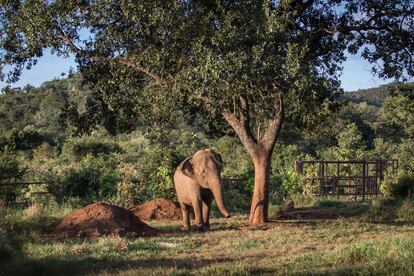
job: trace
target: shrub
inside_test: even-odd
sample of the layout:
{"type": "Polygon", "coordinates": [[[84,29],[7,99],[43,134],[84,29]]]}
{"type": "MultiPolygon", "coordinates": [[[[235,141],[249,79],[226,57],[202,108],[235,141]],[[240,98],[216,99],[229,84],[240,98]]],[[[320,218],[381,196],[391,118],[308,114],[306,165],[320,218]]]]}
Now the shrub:
{"type": "Polygon", "coordinates": [[[53,144],[53,139],[48,135],[41,133],[33,128],[29,126],[22,130],[14,129],[8,134],[9,143],[13,144],[16,150],[29,150],[34,149],[44,143],[53,144]]]}
{"type": "Polygon", "coordinates": [[[414,192],[414,176],[403,173],[395,177],[391,176],[386,177],[381,185],[380,189],[383,194],[388,197],[397,198],[404,198],[411,197],[413,192],[414,192]]]}
{"type": "Polygon", "coordinates": [[[88,202],[105,199],[116,195],[116,186],[119,180],[118,176],[116,174],[116,167],[115,160],[101,157],[96,158],[90,155],[88,155],[72,167],[65,171],[63,180],[65,189],[64,194],[70,197],[74,196],[82,199],[88,202]]]}
{"type": "MultiPolygon", "coordinates": [[[[250,178],[253,174],[253,165],[251,159],[237,138],[233,137],[225,136],[217,140],[214,144],[214,146],[221,155],[224,162],[224,166],[222,170],[222,177],[225,178],[243,178],[241,179],[250,178]]],[[[246,187],[246,192],[250,192],[250,188],[246,187]]],[[[244,185],[247,182],[243,182],[244,185]]]]}
{"type": "Polygon", "coordinates": [[[119,153],[123,152],[122,148],[115,142],[109,141],[105,141],[105,139],[101,137],[84,137],[80,138],[70,138],[64,145],[62,151],[64,156],[65,156],[70,160],[74,159],[78,160],[89,155],[94,156],[92,157],[97,157],[101,155],[109,155],[112,153],[119,153]]]}
{"type": "Polygon", "coordinates": [[[410,200],[405,200],[401,206],[398,209],[396,213],[398,222],[399,221],[410,222],[414,222],[414,202],[410,200]]]}
{"type": "MultiPolygon", "coordinates": [[[[1,182],[8,184],[10,183],[14,183],[19,181],[23,175],[25,171],[20,165],[13,152],[6,148],[0,152],[0,176],[1,182]]],[[[21,187],[16,187],[7,185],[7,186],[0,187],[0,205],[4,204],[8,205],[14,202],[20,193],[22,189],[21,187]]]]}
{"type": "Polygon", "coordinates": [[[28,199],[29,203],[33,205],[46,205],[52,203],[55,199],[54,194],[49,192],[48,185],[46,184],[43,184],[39,185],[30,185],[28,186],[28,190],[25,195],[25,198],[28,199]]]}
{"type": "Polygon", "coordinates": [[[160,197],[170,199],[175,199],[175,191],[172,178],[176,168],[179,164],[179,160],[175,153],[169,148],[159,145],[153,145],[151,149],[144,152],[139,161],[139,174],[140,184],[144,186],[146,194],[140,197],[151,199],[160,197]]]}
{"type": "Polygon", "coordinates": [[[223,180],[223,188],[224,198],[225,204],[228,210],[232,212],[244,212],[249,210],[251,201],[251,197],[253,193],[254,178],[252,177],[247,179],[237,180],[235,181],[223,180]]]}
{"type": "Polygon", "coordinates": [[[141,197],[145,194],[145,187],[139,183],[139,176],[137,168],[131,164],[120,164],[117,170],[119,175],[120,181],[117,185],[117,189],[115,201],[116,204],[125,207],[129,207],[134,205],[145,200],[141,197]]]}
{"type": "Polygon", "coordinates": [[[301,194],[302,192],[301,178],[299,174],[294,171],[294,170],[291,169],[286,171],[285,175],[283,176],[282,187],[283,189],[288,195],[301,194]]]}
{"type": "Polygon", "coordinates": [[[55,148],[51,146],[47,143],[43,143],[35,149],[34,149],[32,154],[33,160],[34,161],[42,160],[42,161],[54,158],[57,156],[57,153],[55,148]]]}
{"type": "Polygon", "coordinates": [[[371,221],[394,221],[396,216],[396,211],[399,206],[400,202],[399,200],[391,199],[378,199],[380,200],[376,200],[372,201],[372,206],[368,210],[366,214],[365,215],[366,219],[370,220],[371,221]]]}

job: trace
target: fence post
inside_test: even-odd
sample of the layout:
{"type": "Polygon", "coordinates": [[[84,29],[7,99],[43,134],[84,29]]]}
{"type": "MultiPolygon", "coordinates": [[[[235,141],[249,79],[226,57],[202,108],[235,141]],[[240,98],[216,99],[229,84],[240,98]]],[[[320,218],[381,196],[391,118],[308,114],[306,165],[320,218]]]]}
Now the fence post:
{"type": "Polygon", "coordinates": [[[324,193],[324,189],[325,187],[324,188],[325,180],[324,182],[325,178],[324,180],[325,174],[325,170],[324,161],[322,160],[320,164],[320,195],[323,195],[324,193]]]}
{"type": "Polygon", "coordinates": [[[296,160],[295,163],[295,169],[298,174],[302,175],[303,173],[303,164],[301,160],[296,160]]]}
{"type": "Polygon", "coordinates": [[[362,199],[365,200],[365,191],[366,181],[367,175],[367,171],[366,164],[367,166],[366,160],[364,160],[363,165],[363,176],[362,181],[363,179],[362,184],[362,199]]]}

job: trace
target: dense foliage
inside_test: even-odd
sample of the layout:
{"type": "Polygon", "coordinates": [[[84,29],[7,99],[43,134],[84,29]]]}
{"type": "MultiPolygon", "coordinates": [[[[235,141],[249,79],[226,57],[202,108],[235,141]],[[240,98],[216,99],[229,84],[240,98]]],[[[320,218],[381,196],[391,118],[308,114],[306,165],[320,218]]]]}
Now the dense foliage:
{"type": "MultiPolygon", "coordinates": [[[[219,138],[207,135],[196,126],[181,124],[160,130],[141,126],[129,133],[112,136],[103,124],[92,129],[90,134],[78,135],[77,128],[72,125],[60,126],[61,132],[52,131],[58,121],[66,111],[63,104],[44,99],[45,94],[51,87],[61,87],[56,93],[64,95],[62,102],[72,99],[65,87],[73,87],[71,93],[77,97],[87,97],[91,94],[79,84],[80,79],[76,76],[68,79],[51,81],[41,86],[32,95],[23,89],[17,89],[12,93],[6,92],[0,95],[0,107],[6,118],[22,107],[18,103],[6,113],[5,108],[12,99],[21,98],[24,105],[33,111],[11,121],[4,120],[0,122],[0,127],[3,131],[0,140],[0,174],[3,182],[17,182],[23,179],[52,182],[46,185],[31,185],[25,190],[0,187],[3,201],[9,203],[24,201],[36,203],[67,202],[87,203],[99,200],[107,200],[127,207],[157,197],[176,199],[171,177],[178,163],[199,149],[206,147],[215,147],[221,154],[225,162],[222,175],[225,180],[226,196],[230,209],[244,212],[248,209],[253,191],[254,175],[252,162],[236,137],[228,135],[219,138]],[[49,114],[49,120],[39,127],[34,120],[39,101],[43,101],[42,106],[44,114],[49,114]],[[29,94],[31,101],[26,100],[29,94]]],[[[307,134],[307,130],[292,128],[281,133],[281,141],[275,146],[278,153],[272,156],[270,203],[281,204],[284,200],[300,194],[311,194],[317,187],[304,186],[300,178],[293,170],[293,162],[298,158],[319,159],[398,158],[401,170],[407,176],[414,174],[414,144],[409,122],[412,108],[411,93],[393,92],[379,106],[360,101],[375,91],[367,93],[361,90],[364,96],[353,98],[353,94],[348,95],[352,101],[343,104],[335,111],[329,113],[331,120],[324,121],[311,133],[307,134]],[[396,116],[390,114],[405,114],[396,116]]],[[[382,190],[385,195],[397,197],[411,195],[405,188],[399,193],[399,178],[385,180],[382,190]]],[[[412,85],[397,85],[402,90],[412,85]]]]}

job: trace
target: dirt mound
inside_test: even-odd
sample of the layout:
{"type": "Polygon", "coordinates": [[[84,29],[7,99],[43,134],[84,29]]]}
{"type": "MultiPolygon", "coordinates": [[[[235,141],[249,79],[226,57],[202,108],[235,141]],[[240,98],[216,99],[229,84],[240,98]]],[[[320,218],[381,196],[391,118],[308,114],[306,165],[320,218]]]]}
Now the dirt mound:
{"type": "Polygon", "coordinates": [[[276,216],[277,219],[284,219],[305,220],[324,220],[337,219],[338,216],[336,214],[329,210],[321,209],[294,209],[292,210],[283,210],[278,212],[276,216]]]}
{"type": "Polygon", "coordinates": [[[59,224],[53,227],[52,232],[57,238],[76,237],[97,237],[107,235],[116,235],[130,237],[152,236],[160,233],[160,231],[150,227],[138,218],[131,212],[120,207],[103,203],[96,203],[74,211],[62,219],[59,224]]]}
{"type": "Polygon", "coordinates": [[[181,210],[178,204],[166,199],[160,198],[156,199],[146,202],[141,205],[135,206],[129,209],[131,211],[138,217],[143,220],[181,220],[181,210]]]}

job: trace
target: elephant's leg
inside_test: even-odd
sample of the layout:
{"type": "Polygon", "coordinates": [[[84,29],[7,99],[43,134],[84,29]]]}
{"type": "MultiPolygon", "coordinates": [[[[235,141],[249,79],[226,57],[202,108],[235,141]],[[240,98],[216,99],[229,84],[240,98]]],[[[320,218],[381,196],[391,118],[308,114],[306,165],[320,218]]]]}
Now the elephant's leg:
{"type": "Polygon", "coordinates": [[[209,224],[209,220],[211,205],[212,200],[205,200],[207,201],[203,201],[203,207],[202,205],[203,211],[203,215],[204,227],[205,229],[209,229],[210,228],[209,224]]]}
{"type": "Polygon", "coordinates": [[[193,199],[192,204],[194,212],[195,218],[195,225],[198,229],[202,229],[203,225],[202,208],[202,202],[201,198],[198,197],[193,199]]]}
{"type": "Polygon", "coordinates": [[[189,208],[190,207],[183,203],[180,203],[180,205],[182,213],[182,230],[189,230],[190,228],[189,208]]]}

